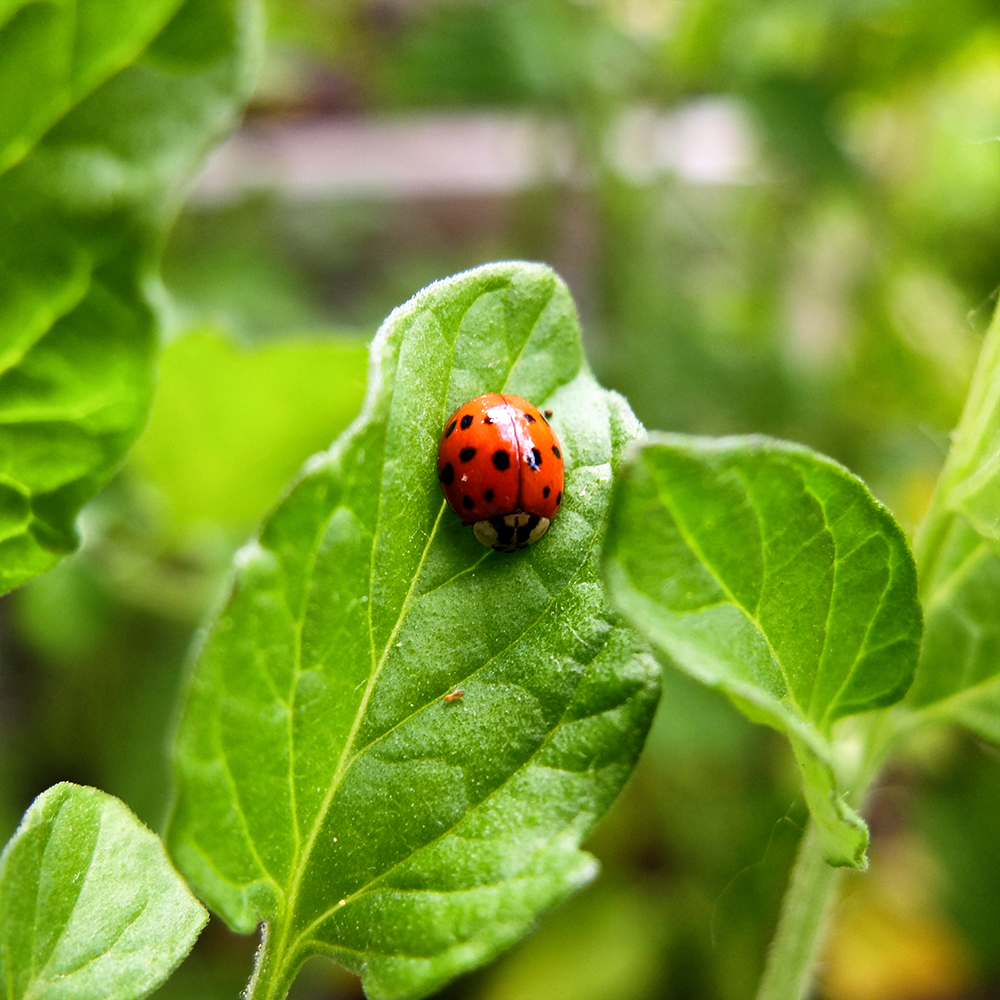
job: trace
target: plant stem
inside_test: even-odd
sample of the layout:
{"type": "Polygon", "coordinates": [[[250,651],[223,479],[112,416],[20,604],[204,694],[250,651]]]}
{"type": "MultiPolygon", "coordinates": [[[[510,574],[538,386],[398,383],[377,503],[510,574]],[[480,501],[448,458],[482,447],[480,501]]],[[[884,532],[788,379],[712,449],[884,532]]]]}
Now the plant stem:
{"type": "Polygon", "coordinates": [[[249,983],[242,995],[242,1000],[284,1000],[290,988],[297,969],[294,963],[283,962],[284,955],[280,954],[272,935],[272,926],[265,922],[261,928],[261,940],[256,954],[253,973],[249,983]]]}
{"type": "Polygon", "coordinates": [[[777,930],[770,949],[764,973],[757,994],[757,1000],[804,1000],[808,995],[834,896],[842,871],[827,864],[821,851],[819,837],[814,823],[811,819],[800,844],[790,883],[783,902],[777,930]]]}

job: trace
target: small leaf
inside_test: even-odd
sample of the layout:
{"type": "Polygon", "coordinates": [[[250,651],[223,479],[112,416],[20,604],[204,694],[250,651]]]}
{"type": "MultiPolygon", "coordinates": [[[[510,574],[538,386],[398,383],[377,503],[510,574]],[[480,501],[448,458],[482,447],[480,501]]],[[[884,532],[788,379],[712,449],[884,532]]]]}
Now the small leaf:
{"type": "Polygon", "coordinates": [[[914,671],[921,626],[913,562],[900,528],[857,478],[832,461],[799,446],[762,438],[696,438],[658,433],[634,449],[616,493],[605,553],[605,574],[614,602],[666,660],[728,694],[749,717],[788,733],[806,778],[807,799],[822,831],[826,856],[832,864],[863,866],[866,835],[862,821],[844,801],[831,729],[839,718],[894,703],[906,692],[914,671]]]}
{"type": "Polygon", "coordinates": [[[163,982],[190,950],[208,916],[170,864],[162,843],[118,800],[96,789],[61,783],[36,798],[0,859],[0,979],[6,1000],[128,1000],[146,995],[163,982]]]}
{"type": "Polygon", "coordinates": [[[985,340],[960,423],[953,434],[953,444],[941,474],[935,497],[917,539],[926,630],[915,681],[906,703],[925,717],[957,722],[1000,745],[1000,309],[985,340]]]}
{"type": "Polygon", "coordinates": [[[989,541],[1000,555],[1000,308],[998,308],[984,342],[960,422],[952,436],[952,446],[940,481],[939,492],[948,510],[961,514],[980,535],[989,541]]]}
{"type": "Polygon", "coordinates": [[[109,5],[73,0],[64,4],[15,4],[4,27],[0,80],[0,594],[50,567],[78,544],[74,522],[81,507],[113,473],[145,422],[152,393],[155,352],[156,264],[163,233],[183,188],[209,147],[229,129],[250,82],[254,32],[253,0],[191,0],[179,8],[175,1],[109,5]]]}
{"type": "Polygon", "coordinates": [[[158,389],[149,425],[130,456],[130,465],[155,484],[167,498],[172,527],[182,533],[209,521],[244,536],[258,523],[305,457],[324,447],[356,417],[363,399],[368,347],[363,341],[333,338],[287,341],[262,349],[242,350],[220,336],[205,331],[191,334],[171,343],[162,353],[158,389]]]}
{"type": "Polygon", "coordinates": [[[1000,560],[989,542],[959,514],[947,517],[947,528],[939,542],[934,563],[922,584],[926,628],[915,682],[907,698],[906,706],[960,723],[1000,745],[1000,560]]]}
{"type": "Polygon", "coordinates": [[[598,387],[584,365],[576,315],[567,289],[549,270],[536,264],[492,264],[431,286],[389,317],[372,346],[369,392],[361,417],[328,453],[317,458],[253,543],[241,552],[232,598],[212,627],[198,661],[177,740],[178,799],[168,835],[172,853],[204,899],[240,932],[269,925],[250,996],[281,996],[305,957],[324,952],[361,975],[369,997],[419,998],[518,940],[544,911],[593,876],[596,864],[578,845],[626,781],[644,740],[659,689],[656,663],[605,603],[596,561],[618,456],[639,428],[623,399],[598,387]],[[436,452],[446,417],[463,402],[486,391],[508,391],[553,409],[567,467],[563,510],[539,543],[509,556],[483,548],[445,505],[436,476],[436,452]],[[446,703],[444,696],[460,686],[465,696],[446,703]]]}

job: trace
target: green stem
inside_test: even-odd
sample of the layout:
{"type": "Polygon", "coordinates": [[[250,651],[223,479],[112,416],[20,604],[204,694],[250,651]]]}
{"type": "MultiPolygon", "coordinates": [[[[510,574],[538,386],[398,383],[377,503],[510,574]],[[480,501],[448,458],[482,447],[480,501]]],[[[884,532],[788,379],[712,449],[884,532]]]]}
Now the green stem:
{"type": "Polygon", "coordinates": [[[770,949],[764,973],[757,994],[757,1000],[804,1000],[808,995],[832,904],[843,869],[833,868],[824,860],[815,824],[811,819],[801,842],[789,885],[783,903],[777,930],[770,949]]]}
{"type": "Polygon", "coordinates": [[[256,954],[253,973],[247,987],[242,996],[242,1000],[285,1000],[297,972],[297,964],[286,960],[287,956],[275,942],[270,924],[264,923],[261,928],[261,941],[256,954]]]}
{"type": "MultiPolygon", "coordinates": [[[[836,891],[845,869],[830,866],[824,858],[815,822],[811,818],[801,841],[756,1000],[805,1000],[809,995],[836,891]]],[[[848,776],[842,776],[846,786],[853,789],[852,799],[863,805],[899,734],[896,721],[887,711],[869,713],[863,724],[864,752],[856,770],[848,776]]]]}

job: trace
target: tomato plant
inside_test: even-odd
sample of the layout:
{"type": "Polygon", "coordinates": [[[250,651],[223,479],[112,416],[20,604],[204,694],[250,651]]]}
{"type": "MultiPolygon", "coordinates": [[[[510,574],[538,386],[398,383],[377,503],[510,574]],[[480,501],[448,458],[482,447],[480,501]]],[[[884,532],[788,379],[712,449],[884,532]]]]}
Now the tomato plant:
{"type": "MultiPolygon", "coordinates": [[[[711,437],[644,430],[623,396],[599,385],[586,360],[576,307],[565,283],[546,265],[506,260],[432,283],[387,316],[367,352],[367,394],[359,399],[365,349],[352,340],[241,354],[206,331],[177,341],[163,355],[163,377],[185,387],[164,401],[131,459],[155,483],[181,430],[188,450],[168,481],[175,530],[190,529],[207,508],[246,530],[290,474],[284,493],[232,560],[228,581],[196,642],[171,741],[174,793],[162,839],[113,794],[62,779],[37,797],[0,857],[0,979],[6,997],[141,997],[164,985],[214,913],[237,935],[261,934],[246,998],[281,1000],[311,956],[328,956],[356,975],[370,998],[424,998],[523,939],[545,914],[598,875],[585,841],[634,773],[656,709],[663,671],[681,671],[787,739],[809,815],[758,994],[762,1000],[808,996],[842,871],[868,869],[870,790],[895,754],[936,726],[953,725],[1000,744],[1000,319],[993,319],[933,497],[912,541],[859,477],[811,448],[764,436],[711,437]],[[536,406],[558,435],[558,520],[533,544],[509,553],[484,549],[440,494],[437,446],[450,413],[483,394],[515,394],[536,406]],[[322,448],[335,436],[295,474],[284,455],[322,448]],[[232,405],[223,415],[210,412],[220,383],[232,405]]],[[[260,12],[251,0],[165,0],[120,6],[82,0],[60,6],[13,2],[0,11],[0,590],[10,591],[53,568],[80,545],[80,512],[112,479],[148,423],[169,309],[158,271],[163,244],[188,185],[209,151],[233,128],[251,87],[261,48],[260,12]]],[[[200,614],[211,598],[183,580],[171,590],[173,615],[200,614]]],[[[55,633],[66,610],[57,592],[40,616],[55,633]]],[[[120,571],[138,594],[156,560],[120,571]]]]}

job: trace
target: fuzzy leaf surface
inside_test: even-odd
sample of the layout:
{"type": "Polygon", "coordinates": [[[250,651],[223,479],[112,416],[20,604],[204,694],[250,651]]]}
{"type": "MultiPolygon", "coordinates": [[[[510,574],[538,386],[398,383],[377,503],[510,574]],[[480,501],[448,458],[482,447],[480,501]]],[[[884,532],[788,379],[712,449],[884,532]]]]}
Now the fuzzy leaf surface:
{"type": "Polygon", "coordinates": [[[145,422],[152,393],[156,347],[156,265],[162,236],[184,188],[207,150],[230,128],[250,84],[256,33],[255,0],[202,0],[110,3],[80,0],[61,4],[12,4],[0,13],[0,329],[0,594],[50,567],[78,544],[74,524],[79,509],[117,468],[145,422]]]}
{"type": "Polygon", "coordinates": [[[0,980],[6,1000],[127,1000],[143,997],[163,982],[190,950],[208,916],[171,865],[160,839],[142,825],[120,800],[92,788],[63,783],[49,789],[34,801],[0,859],[0,980]]]}
{"type": "Polygon", "coordinates": [[[254,541],[241,552],[231,598],[210,630],[196,666],[175,747],[179,794],[169,832],[171,852],[200,895],[234,928],[247,933],[266,921],[266,942],[250,995],[281,997],[305,957],[324,952],[359,974],[371,998],[416,998],[432,992],[454,975],[482,963],[524,935],[538,915],[594,875],[595,863],[578,844],[619,791],[636,761],[658,696],[658,666],[607,605],[598,575],[598,554],[619,455],[640,428],[622,398],[598,387],[585,366],[575,310],[564,284],[545,267],[514,262],[485,266],[431,286],[389,316],[372,346],[368,395],[361,416],[329,452],[318,456],[254,541]],[[484,549],[445,504],[436,477],[436,451],[445,420],[462,402],[487,391],[514,392],[552,410],[567,466],[563,509],[542,541],[510,556],[484,549]]]}
{"type": "Polygon", "coordinates": [[[806,797],[823,837],[825,853],[830,863],[863,867],[867,832],[859,816],[845,803],[838,778],[832,726],[845,716],[891,704],[903,696],[913,677],[921,631],[915,571],[906,541],[892,517],[848,470],[804,447],[762,438],[705,438],[657,434],[634,449],[616,493],[605,553],[605,574],[613,601],[664,658],[708,685],[723,689],[749,717],[784,731],[791,740],[805,779],[806,797]]]}

